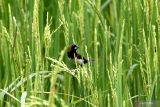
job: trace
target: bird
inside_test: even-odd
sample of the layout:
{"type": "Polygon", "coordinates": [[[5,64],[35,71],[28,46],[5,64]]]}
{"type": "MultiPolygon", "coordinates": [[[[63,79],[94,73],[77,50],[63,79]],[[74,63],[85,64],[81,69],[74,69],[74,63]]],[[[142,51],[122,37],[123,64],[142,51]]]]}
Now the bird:
{"type": "Polygon", "coordinates": [[[87,59],[79,54],[77,51],[77,50],[79,47],[79,46],[75,44],[71,44],[70,46],[69,44],[67,51],[67,55],[69,59],[74,60],[75,63],[79,65],[82,65],[88,63],[90,61],[95,61],[92,59],[87,59]]]}

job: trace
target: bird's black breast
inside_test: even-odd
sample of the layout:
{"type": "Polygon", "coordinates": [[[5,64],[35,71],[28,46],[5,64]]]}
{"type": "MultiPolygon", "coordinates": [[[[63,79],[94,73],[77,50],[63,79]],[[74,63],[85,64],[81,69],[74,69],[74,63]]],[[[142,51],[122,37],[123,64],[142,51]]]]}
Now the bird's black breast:
{"type": "Polygon", "coordinates": [[[75,53],[71,52],[68,52],[67,55],[69,58],[74,59],[75,53]]]}

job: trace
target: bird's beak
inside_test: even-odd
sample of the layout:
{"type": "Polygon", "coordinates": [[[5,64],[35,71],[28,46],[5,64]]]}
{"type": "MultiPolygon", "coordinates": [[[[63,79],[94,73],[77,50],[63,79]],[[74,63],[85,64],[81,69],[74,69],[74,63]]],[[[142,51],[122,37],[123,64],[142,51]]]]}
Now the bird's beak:
{"type": "Polygon", "coordinates": [[[75,49],[76,50],[80,47],[78,46],[76,46],[75,49]]]}

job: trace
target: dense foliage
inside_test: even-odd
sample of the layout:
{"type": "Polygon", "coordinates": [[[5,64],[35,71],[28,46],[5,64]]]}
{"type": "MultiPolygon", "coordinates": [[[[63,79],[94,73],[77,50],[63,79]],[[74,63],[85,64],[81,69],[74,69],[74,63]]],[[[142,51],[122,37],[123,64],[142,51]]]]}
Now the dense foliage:
{"type": "Polygon", "coordinates": [[[0,0],[0,106],[4,107],[33,106],[65,107],[69,106],[78,107],[127,107],[140,106],[144,102],[152,101],[157,104],[160,99],[160,86],[157,84],[160,83],[160,41],[160,4],[159,0],[0,0]],[[73,65],[67,57],[66,52],[67,45],[74,43],[79,45],[79,53],[88,58],[94,58],[95,62],[86,64],[82,67],[73,65]]]}

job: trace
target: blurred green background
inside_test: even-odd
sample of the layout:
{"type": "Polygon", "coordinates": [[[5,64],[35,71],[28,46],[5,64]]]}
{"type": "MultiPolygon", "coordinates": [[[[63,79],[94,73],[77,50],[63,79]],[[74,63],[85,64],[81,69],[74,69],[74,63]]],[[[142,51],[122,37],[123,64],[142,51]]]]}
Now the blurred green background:
{"type": "Polygon", "coordinates": [[[148,101],[152,101],[155,103],[159,103],[160,97],[160,87],[158,84],[160,81],[159,73],[160,65],[160,11],[160,2],[157,0],[0,0],[0,106],[5,107],[15,107],[24,106],[29,107],[33,106],[64,107],[132,107],[136,106],[139,107],[143,106],[142,104],[148,101]],[[86,64],[82,67],[74,67],[70,64],[70,60],[67,58],[66,51],[67,46],[74,43],[78,44],[80,48],[78,50],[79,53],[88,58],[92,58],[96,60],[95,62],[86,64]]]}

